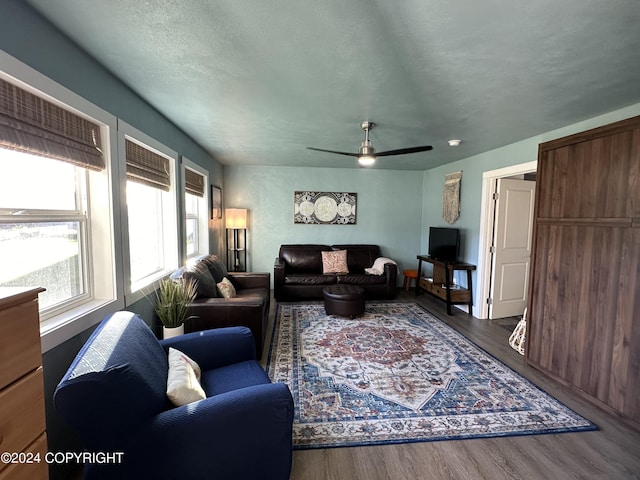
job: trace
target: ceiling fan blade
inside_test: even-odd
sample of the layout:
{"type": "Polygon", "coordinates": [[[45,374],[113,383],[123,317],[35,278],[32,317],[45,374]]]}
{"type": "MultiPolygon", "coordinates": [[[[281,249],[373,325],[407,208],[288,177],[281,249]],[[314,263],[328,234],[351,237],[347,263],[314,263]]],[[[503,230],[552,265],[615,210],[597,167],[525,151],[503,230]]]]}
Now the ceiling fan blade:
{"type": "Polygon", "coordinates": [[[357,153],[353,153],[338,151],[329,150],[316,148],[311,147],[307,147],[307,149],[317,151],[330,153],[342,155],[354,157],[356,157],[361,156],[357,153]]]}
{"type": "Polygon", "coordinates": [[[431,146],[420,146],[416,147],[412,147],[400,149],[381,152],[376,152],[376,157],[377,157],[408,154],[415,153],[432,150],[434,148],[431,146]]]}

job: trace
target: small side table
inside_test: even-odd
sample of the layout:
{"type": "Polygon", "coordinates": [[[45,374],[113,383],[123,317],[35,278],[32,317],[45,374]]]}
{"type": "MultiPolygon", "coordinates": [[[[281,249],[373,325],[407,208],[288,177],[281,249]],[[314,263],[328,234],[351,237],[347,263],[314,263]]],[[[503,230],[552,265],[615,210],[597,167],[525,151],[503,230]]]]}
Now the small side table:
{"type": "Polygon", "coordinates": [[[405,291],[409,291],[411,280],[415,279],[417,283],[418,274],[418,270],[413,270],[409,269],[411,270],[404,270],[403,273],[404,278],[403,285],[404,289],[405,287],[405,291]]]}

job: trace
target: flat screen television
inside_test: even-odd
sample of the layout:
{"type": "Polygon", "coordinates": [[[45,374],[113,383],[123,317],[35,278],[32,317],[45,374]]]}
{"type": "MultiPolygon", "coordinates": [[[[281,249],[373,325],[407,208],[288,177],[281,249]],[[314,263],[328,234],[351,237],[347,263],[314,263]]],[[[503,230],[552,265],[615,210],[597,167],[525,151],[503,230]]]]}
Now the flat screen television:
{"type": "Polygon", "coordinates": [[[429,232],[429,242],[428,255],[433,258],[438,260],[452,262],[457,261],[458,254],[459,250],[460,236],[459,230],[454,228],[438,227],[430,227],[429,232]]]}

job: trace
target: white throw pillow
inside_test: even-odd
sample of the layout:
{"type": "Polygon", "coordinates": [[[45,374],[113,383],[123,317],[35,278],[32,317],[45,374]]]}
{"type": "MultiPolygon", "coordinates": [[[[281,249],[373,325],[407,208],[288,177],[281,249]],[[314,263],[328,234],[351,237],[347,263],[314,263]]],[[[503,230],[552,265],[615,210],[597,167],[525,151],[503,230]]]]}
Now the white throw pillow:
{"type": "Polygon", "coordinates": [[[221,282],[217,283],[218,290],[222,296],[227,299],[236,297],[236,292],[235,288],[231,282],[227,277],[224,277],[221,282]]]}
{"type": "Polygon", "coordinates": [[[201,370],[197,363],[179,350],[170,347],[168,357],[169,369],[167,383],[167,396],[174,405],[179,406],[185,405],[206,398],[206,395],[199,382],[201,374],[201,370]]]}

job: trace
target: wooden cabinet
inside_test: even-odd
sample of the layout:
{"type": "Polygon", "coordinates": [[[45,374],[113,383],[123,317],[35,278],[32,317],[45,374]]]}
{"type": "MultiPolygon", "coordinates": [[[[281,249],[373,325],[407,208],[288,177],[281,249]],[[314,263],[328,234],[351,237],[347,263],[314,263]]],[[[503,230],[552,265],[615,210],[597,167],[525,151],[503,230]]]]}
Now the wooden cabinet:
{"type": "Polygon", "coordinates": [[[418,255],[418,279],[416,283],[416,294],[420,294],[420,290],[424,290],[445,301],[447,305],[447,314],[452,315],[451,306],[455,304],[468,304],[468,313],[472,315],[473,296],[471,272],[476,269],[475,265],[462,262],[443,262],[424,255],[418,255]],[[456,271],[467,271],[467,286],[466,288],[453,284],[453,273],[456,271]],[[433,272],[432,277],[423,276],[422,271],[422,265],[424,261],[433,265],[433,272]]]}
{"type": "Polygon", "coordinates": [[[526,357],[527,363],[584,393],[595,402],[640,424],[640,291],[640,116],[631,119],[540,145],[539,151],[531,283],[529,302],[526,357]]]}
{"type": "Polygon", "coordinates": [[[47,448],[45,428],[45,414],[38,306],[38,293],[44,289],[0,288],[0,376],[0,452],[23,453],[34,463],[8,463],[0,462],[0,480],[9,479],[48,479],[48,467],[45,458],[47,448]]]}

